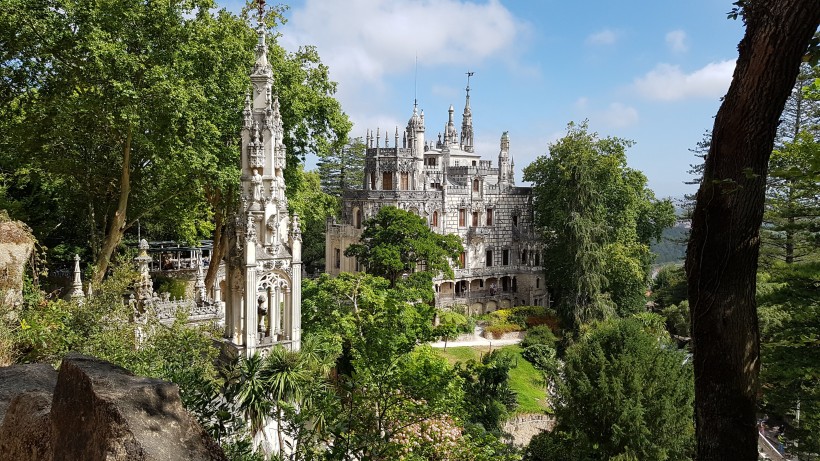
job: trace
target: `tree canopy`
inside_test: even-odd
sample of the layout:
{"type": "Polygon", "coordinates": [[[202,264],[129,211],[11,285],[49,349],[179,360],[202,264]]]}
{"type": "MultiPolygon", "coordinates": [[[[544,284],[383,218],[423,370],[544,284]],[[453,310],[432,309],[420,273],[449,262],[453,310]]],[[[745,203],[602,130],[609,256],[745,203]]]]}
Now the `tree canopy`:
{"type": "Polygon", "coordinates": [[[601,138],[595,133],[590,132],[585,122],[579,125],[568,124],[567,135],[549,146],[550,154],[538,158],[524,170],[524,179],[533,182],[535,220],[545,244],[546,275],[550,289],[566,325],[578,326],[591,320],[604,318],[616,312],[627,313],[642,307],[650,262],[649,243],[660,238],[662,230],[674,224],[674,208],[669,200],[656,200],[653,193],[646,186],[646,176],[626,166],[626,149],[632,145],[631,141],[611,137],[601,138]]]}
{"type": "MultiPolygon", "coordinates": [[[[257,37],[247,20],[217,9],[211,0],[157,2],[75,2],[60,0],[8,0],[0,14],[0,173],[6,183],[0,201],[8,205],[12,215],[31,224],[39,240],[50,247],[60,243],[89,248],[101,278],[123,234],[139,221],[153,238],[197,239],[210,236],[215,227],[224,225],[227,205],[234,202],[238,180],[238,143],[242,106],[257,37]]],[[[324,152],[346,141],[350,123],[333,97],[334,87],[314,48],[306,47],[290,53],[276,44],[276,34],[269,34],[269,60],[273,66],[275,90],[280,99],[290,165],[296,165],[307,152],[324,152]]],[[[271,29],[281,17],[281,9],[267,11],[264,24],[271,29]]]]}
{"type": "Polygon", "coordinates": [[[553,432],[545,432],[535,437],[528,448],[525,459],[531,461],[564,460],[608,460],[623,455],[626,459],[677,460],[691,459],[694,431],[692,420],[693,385],[691,364],[685,360],[685,353],[677,349],[635,317],[608,321],[595,326],[566,351],[563,379],[559,381],[554,405],[557,424],[553,432]]]}
{"type": "Polygon", "coordinates": [[[398,278],[405,273],[412,273],[418,268],[433,274],[443,273],[449,276],[453,274],[450,261],[455,260],[464,249],[459,237],[453,234],[441,235],[432,231],[423,218],[409,212],[391,206],[381,207],[377,214],[365,221],[360,243],[350,245],[345,251],[346,256],[354,256],[370,273],[381,276],[390,281],[391,287],[395,286],[398,278]]]}

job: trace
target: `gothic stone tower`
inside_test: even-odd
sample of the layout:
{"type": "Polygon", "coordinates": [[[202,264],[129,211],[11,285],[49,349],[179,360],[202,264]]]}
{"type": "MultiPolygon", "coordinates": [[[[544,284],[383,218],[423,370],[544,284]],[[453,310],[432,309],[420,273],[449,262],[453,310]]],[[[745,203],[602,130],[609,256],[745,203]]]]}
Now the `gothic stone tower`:
{"type": "Polygon", "coordinates": [[[252,87],[245,101],[241,148],[241,177],[240,200],[233,224],[232,239],[226,260],[226,299],[225,338],[238,352],[246,354],[278,344],[292,350],[298,350],[300,346],[301,323],[301,233],[297,216],[289,220],[283,173],[286,166],[285,147],[283,143],[283,128],[278,99],[272,92],[273,79],[271,66],[268,62],[264,28],[260,25],[258,32],[259,39],[256,49],[256,60],[250,76],[252,87]]]}

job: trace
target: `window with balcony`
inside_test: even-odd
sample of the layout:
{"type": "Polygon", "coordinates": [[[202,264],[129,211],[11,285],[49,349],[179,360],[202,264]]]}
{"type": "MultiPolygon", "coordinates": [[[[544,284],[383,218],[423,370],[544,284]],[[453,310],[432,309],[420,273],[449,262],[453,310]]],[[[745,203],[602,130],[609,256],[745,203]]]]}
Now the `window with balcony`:
{"type": "Polygon", "coordinates": [[[400,174],[400,189],[403,190],[408,190],[409,188],[409,177],[408,173],[404,172],[400,174]]]}
{"type": "Polygon", "coordinates": [[[385,172],[383,173],[382,184],[382,190],[393,190],[393,186],[392,181],[393,177],[391,172],[385,172]]]}
{"type": "Polygon", "coordinates": [[[462,269],[466,267],[466,256],[465,252],[461,252],[459,256],[459,267],[462,268],[462,269]]]}

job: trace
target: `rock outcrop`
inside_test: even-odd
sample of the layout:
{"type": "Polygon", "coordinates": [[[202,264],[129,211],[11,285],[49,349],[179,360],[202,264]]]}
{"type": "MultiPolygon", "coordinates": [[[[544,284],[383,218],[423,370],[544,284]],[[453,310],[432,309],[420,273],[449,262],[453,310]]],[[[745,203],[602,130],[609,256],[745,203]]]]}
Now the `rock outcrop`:
{"type": "Polygon", "coordinates": [[[220,461],[226,459],[221,449],[182,406],[177,385],[168,382],[136,376],[122,368],[92,357],[70,354],[64,359],[56,379],[48,381],[41,365],[19,365],[0,370],[0,411],[4,412],[0,426],[0,461],[58,460],[113,461],[195,460],[220,461]],[[33,378],[29,382],[21,377],[30,373],[33,378]],[[8,390],[18,385],[19,391],[8,390]]]}
{"type": "Polygon", "coordinates": [[[35,240],[27,226],[20,222],[8,220],[8,216],[3,213],[0,217],[0,291],[3,295],[0,299],[0,305],[14,307],[22,301],[23,274],[25,265],[34,248],[35,240]]]}
{"type": "Polygon", "coordinates": [[[50,460],[52,455],[50,411],[53,391],[57,381],[57,373],[49,364],[26,364],[0,368],[0,460],[50,460]]]}

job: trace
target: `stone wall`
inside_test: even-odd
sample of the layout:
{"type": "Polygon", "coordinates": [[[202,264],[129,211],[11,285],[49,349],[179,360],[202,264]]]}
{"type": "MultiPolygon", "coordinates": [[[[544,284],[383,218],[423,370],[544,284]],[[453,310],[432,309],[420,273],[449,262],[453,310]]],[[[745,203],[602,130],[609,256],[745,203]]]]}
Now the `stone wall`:
{"type": "Polygon", "coordinates": [[[70,353],[63,361],[59,373],[44,364],[17,365],[0,369],[0,461],[58,461],[66,460],[105,461],[193,460],[214,461],[226,460],[221,448],[208,436],[195,420],[182,406],[177,386],[169,382],[135,376],[126,370],[96,358],[70,353]]]}
{"type": "Polygon", "coordinates": [[[542,414],[521,414],[513,417],[504,423],[503,431],[510,434],[514,445],[521,447],[527,446],[532,438],[536,435],[544,431],[551,431],[555,424],[555,420],[553,416],[542,414]]]}

